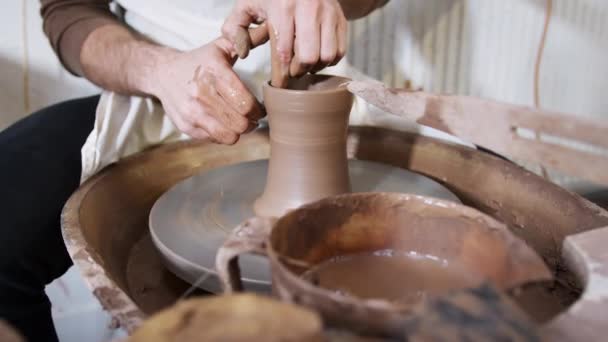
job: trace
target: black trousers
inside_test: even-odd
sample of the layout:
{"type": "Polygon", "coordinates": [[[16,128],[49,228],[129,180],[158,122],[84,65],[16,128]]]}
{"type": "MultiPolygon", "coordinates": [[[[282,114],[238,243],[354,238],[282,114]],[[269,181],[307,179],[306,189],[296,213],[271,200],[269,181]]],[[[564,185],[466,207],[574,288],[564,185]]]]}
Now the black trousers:
{"type": "Polygon", "coordinates": [[[0,133],[0,300],[0,317],[16,328],[29,341],[56,341],[57,337],[51,317],[51,305],[44,291],[45,286],[66,272],[72,263],[64,245],[60,228],[60,214],[63,206],[69,197],[78,187],[81,173],[81,148],[93,127],[98,96],[64,102],[43,109],[20,121],[0,133]]]}

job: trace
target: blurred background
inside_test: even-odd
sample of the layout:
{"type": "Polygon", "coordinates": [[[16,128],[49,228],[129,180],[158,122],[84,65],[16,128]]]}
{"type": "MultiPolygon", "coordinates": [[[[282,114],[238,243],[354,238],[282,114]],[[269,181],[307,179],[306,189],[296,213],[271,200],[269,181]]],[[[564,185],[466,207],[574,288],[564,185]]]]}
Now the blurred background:
{"type": "MultiPolygon", "coordinates": [[[[421,88],[427,91],[472,95],[530,106],[539,105],[544,108],[584,116],[608,119],[608,2],[603,0],[392,0],[384,9],[351,25],[349,36],[351,46],[366,46],[356,54],[352,48],[346,58],[364,73],[397,87],[421,88]],[[539,65],[537,57],[548,13],[550,18],[544,52],[539,65]],[[538,68],[538,77],[535,88],[535,72],[538,68]]],[[[95,86],[66,72],[53,54],[43,33],[38,0],[3,0],[0,8],[0,130],[32,112],[54,103],[99,92],[95,86]]],[[[54,305],[53,314],[62,341],[107,341],[120,332],[115,332],[108,317],[84,285],[77,271],[72,268],[66,275],[49,286],[48,291],[54,305]]],[[[552,180],[574,191],[583,192],[592,191],[594,186],[573,178],[551,173],[552,180]]],[[[534,171],[538,171],[534,165],[525,165],[534,171]]]]}

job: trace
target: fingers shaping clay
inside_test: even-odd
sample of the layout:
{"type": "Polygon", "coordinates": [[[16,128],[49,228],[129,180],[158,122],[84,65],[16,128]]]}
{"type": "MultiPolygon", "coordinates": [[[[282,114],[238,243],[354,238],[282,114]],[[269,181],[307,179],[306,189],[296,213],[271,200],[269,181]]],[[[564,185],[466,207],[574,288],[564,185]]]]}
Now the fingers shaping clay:
{"type": "Polygon", "coordinates": [[[271,79],[270,83],[273,87],[280,88],[284,88],[288,87],[289,77],[289,71],[288,67],[284,66],[281,60],[278,48],[279,33],[274,28],[271,24],[268,24],[269,37],[270,41],[271,55],[271,79]]]}
{"type": "Polygon", "coordinates": [[[298,79],[290,79],[286,89],[275,88],[268,84],[264,85],[264,99],[270,127],[270,143],[271,149],[269,166],[264,193],[254,202],[254,212],[259,216],[265,217],[282,215],[288,210],[325,197],[350,192],[350,186],[346,148],[346,140],[349,116],[353,101],[353,96],[346,88],[349,79],[335,76],[319,75],[307,75],[298,79]]]}

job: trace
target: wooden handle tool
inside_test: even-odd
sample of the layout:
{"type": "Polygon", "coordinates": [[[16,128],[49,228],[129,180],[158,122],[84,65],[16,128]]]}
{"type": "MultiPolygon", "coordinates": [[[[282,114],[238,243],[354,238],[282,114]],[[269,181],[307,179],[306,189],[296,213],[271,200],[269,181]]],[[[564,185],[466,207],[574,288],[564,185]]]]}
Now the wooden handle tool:
{"type": "Polygon", "coordinates": [[[497,102],[473,97],[442,95],[387,88],[380,82],[368,81],[352,81],[348,87],[351,92],[385,111],[453,135],[477,145],[514,159],[536,163],[548,168],[603,185],[608,185],[608,121],[579,117],[497,102]]]}
{"type": "Polygon", "coordinates": [[[239,58],[244,59],[249,55],[250,50],[254,48],[267,42],[269,38],[268,35],[268,29],[265,22],[254,28],[246,29],[240,26],[237,30],[235,41],[235,49],[237,54],[239,58]]]}
{"type": "Polygon", "coordinates": [[[270,37],[271,59],[271,86],[279,88],[286,88],[289,78],[289,68],[282,65],[276,46],[277,40],[278,39],[277,34],[270,24],[264,23],[259,26],[248,30],[241,28],[237,33],[235,48],[237,53],[240,58],[245,58],[248,56],[250,49],[264,43],[270,37]]]}

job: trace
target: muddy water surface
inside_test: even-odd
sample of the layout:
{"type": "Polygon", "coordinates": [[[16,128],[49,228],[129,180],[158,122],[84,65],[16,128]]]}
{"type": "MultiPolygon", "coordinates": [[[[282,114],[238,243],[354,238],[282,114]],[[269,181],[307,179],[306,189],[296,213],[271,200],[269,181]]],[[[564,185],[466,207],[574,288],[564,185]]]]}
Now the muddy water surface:
{"type": "Polygon", "coordinates": [[[359,254],[337,257],[324,262],[303,274],[302,277],[321,287],[346,295],[366,299],[383,299],[406,305],[412,305],[422,301],[430,295],[441,295],[453,289],[460,289],[475,286],[481,283],[481,276],[464,270],[460,265],[433,257],[414,253],[396,253],[392,251],[380,251],[373,253],[359,254]]]}

